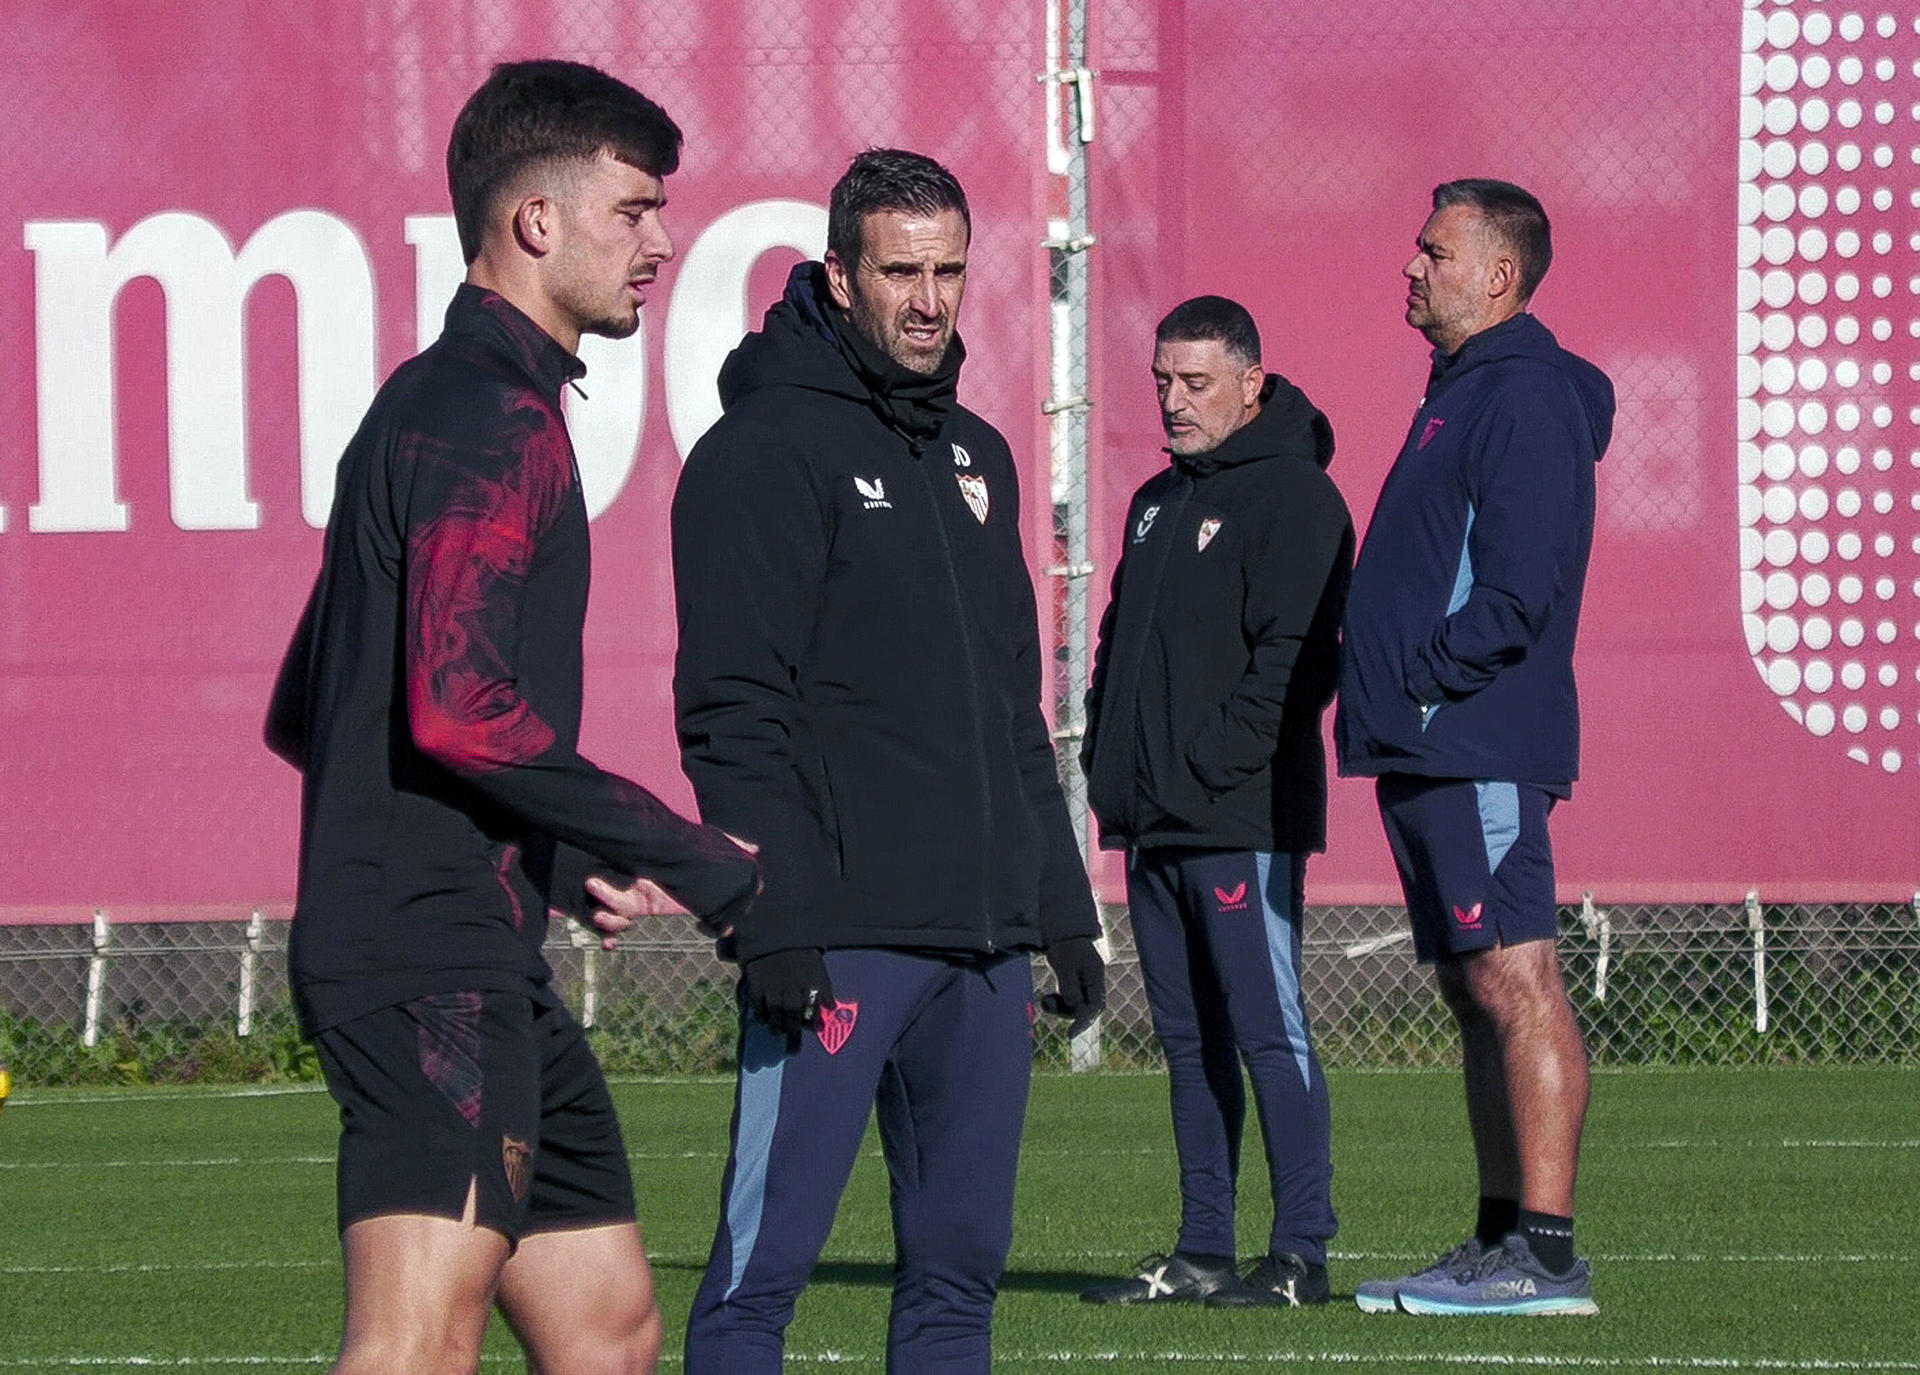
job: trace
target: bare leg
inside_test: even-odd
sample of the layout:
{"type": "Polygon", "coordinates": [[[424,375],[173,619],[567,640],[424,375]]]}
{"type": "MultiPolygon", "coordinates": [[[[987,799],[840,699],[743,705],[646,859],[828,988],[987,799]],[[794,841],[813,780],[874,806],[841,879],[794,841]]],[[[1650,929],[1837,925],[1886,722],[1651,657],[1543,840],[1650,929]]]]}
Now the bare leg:
{"type": "Polygon", "coordinates": [[[1477,1168],[1479,1192],[1483,1197],[1512,1200],[1517,1206],[1520,1195],[1520,1162],[1501,1051],[1492,1019],[1477,1006],[1468,988],[1463,962],[1449,961],[1436,965],[1438,987],[1460,1030],[1467,1109],[1477,1168]]]}
{"type": "MultiPolygon", "coordinates": [[[[1540,940],[1478,952],[1457,962],[1471,1004],[1490,1025],[1501,1068],[1518,1176],[1518,1198],[1522,1209],[1562,1216],[1573,1215],[1578,1154],[1589,1096],[1589,1075],[1584,1043],[1562,980],[1555,941],[1540,940]]],[[[1469,1094],[1473,1093],[1473,1070],[1469,1070],[1469,1094]]],[[[1493,1081],[1488,1073],[1482,1087],[1493,1081]]]]}
{"type": "Polygon", "coordinates": [[[534,1234],[524,1238],[501,1276],[498,1299],[502,1313],[526,1350],[530,1375],[653,1375],[661,1352],[663,1331],[640,1229],[632,1222],[534,1234]]]}
{"type": "Polygon", "coordinates": [[[402,1370],[414,1375],[470,1375],[478,1369],[480,1349],[496,1284],[509,1254],[505,1237],[475,1224],[472,1194],[463,1220],[412,1214],[378,1216],[352,1223],[343,1234],[346,1293],[345,1333],[334,1375],[389,1375],[402,1370]]]}

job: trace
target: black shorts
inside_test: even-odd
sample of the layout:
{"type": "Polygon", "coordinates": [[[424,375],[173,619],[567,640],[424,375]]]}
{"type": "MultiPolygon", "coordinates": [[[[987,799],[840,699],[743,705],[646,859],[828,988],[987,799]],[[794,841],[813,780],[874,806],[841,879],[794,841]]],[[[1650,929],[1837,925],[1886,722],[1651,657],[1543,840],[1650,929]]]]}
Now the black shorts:
{"type": "Polygon", "coordinates": [[[329,1091],[340,1106],[342,1128],[338,1164],[338,1210],[340,1230],[363,1218],[400,1213],[461,1218],[471,1189],[476,1191],[477,1222],[513,1241],[532,1233],[634,1220],[635,1208],[629,1166],[617,1118],[600,1068],[577,1022],[548,990],[535,996],[490,991],[437,994],[391,1006],[320,1032],[314,1039],[329,1091]]]}
{"type": "Polygon", "coordinates": [[[1425,962],[1455,958],[1483,949],[1557,937],[1554,872],[1546,819],[1557,799],[1541,788],[1525,784],[1386,774],[1376,781],[1379,808],[1405,894],[1418,960],[1425,962]]]}

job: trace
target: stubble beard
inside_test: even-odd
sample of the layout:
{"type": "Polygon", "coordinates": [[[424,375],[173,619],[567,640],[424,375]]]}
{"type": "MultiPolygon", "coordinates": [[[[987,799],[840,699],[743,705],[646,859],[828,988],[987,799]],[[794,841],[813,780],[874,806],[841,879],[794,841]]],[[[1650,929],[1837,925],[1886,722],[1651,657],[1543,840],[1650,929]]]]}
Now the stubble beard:
{"type": "Polygon", "coordinates": [[[947,333],[938,351],[929,354],[909,345],[903,331],[896,327],[898,317],[892,322],[882,319],[859,292],[850,293],[849,319],[858,332],[903,368],[920,375],[930,375],[937,371],[951,341],[951,332],[947,333]]]}

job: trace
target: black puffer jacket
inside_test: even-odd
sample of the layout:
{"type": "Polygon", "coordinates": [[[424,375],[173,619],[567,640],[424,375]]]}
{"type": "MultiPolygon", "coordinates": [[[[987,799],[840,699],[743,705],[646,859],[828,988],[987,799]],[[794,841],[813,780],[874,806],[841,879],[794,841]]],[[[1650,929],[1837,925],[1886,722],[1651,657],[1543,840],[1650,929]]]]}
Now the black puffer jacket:
{"type": "Polygon", "coordinates": [[[1082,759],[1106,848],[1182,845],[1206,848],[1307,851],[1325,848],[1326,776],[1320,721],[1337,679],[1339,627],[1353,560],[1354,530],[1344,500],[1324,470],[1333,454],[1332,428],[1302,392],[1277,374],[1269,374],[1259,414],[1210,452],[1181,458],[1146,482],[1130,503],[1125,539],[1096,653],[1082,759]]]}
{"type": "Polygon", "coordinates": [[[707,821],[758,843],[766,887],[738,938],[739,959],[799,946],[989,951],[1099,934],[1091,894],[1058,785],[1054,755],[1039,704],[1041,681],[1035,598],[1022,551],[1016,470],[1004,438],[952,399],[951,364],[943,394],[927,396],[928,379],[863,371],[835,324],[819,264],[801,264],[762,326],[729,357],[720,378],[724,415],[689,454],[673,506],[673,549],[680,637],[673,690],[684,764],[707,821]]]}

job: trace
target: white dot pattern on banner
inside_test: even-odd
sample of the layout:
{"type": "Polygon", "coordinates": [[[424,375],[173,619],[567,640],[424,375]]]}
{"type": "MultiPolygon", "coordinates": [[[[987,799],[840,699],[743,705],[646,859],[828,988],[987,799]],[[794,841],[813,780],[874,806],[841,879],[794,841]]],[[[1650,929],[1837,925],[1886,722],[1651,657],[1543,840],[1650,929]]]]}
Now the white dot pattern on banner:
{"type": "Polygon", "coordinates": [[[1736,301],[1740,594],[1745,637],[1762,678],[1790,715],[1816,737],[1910,733],[1891,745],[1848,744],[1848,757],[1895,773],[1920,761],[1920,592],[1920,230],[1910,212],[1920,209],[1920,24],[1817,0],[1746,0],[1742,37],[1736,301]]]}

